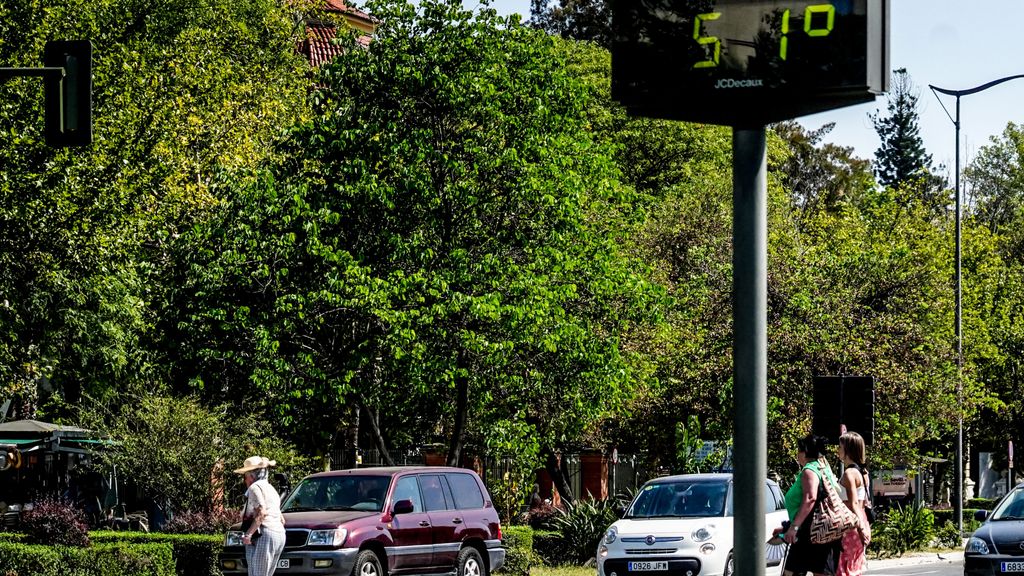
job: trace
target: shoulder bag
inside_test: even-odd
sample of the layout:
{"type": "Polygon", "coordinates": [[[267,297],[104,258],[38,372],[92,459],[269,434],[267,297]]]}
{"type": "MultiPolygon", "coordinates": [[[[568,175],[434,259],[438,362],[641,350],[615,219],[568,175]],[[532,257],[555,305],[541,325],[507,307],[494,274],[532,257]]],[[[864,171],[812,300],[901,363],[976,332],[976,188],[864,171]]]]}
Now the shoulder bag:
{"type": "Polygon", "coordinates": [[[844,504],[830,478],[831,474],[827,462],[819,461],[820,481],[816,505],[813,511],[810,529],[810,539],[813,544],[826,544],[840,540],[845,532],[858,526],[859,520],[855,514],[844,504]]]}

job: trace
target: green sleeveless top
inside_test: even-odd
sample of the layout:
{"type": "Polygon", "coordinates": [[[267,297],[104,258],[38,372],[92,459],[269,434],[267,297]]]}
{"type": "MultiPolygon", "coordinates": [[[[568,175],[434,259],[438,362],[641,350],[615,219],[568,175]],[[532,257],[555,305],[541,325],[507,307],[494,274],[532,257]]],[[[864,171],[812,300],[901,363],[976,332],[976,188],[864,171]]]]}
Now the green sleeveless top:
{"type": "MultiPolygon", "coordinates": [[[[801,475],[804,469],[810,469],[819,477],[819,482],[822,481],[822,470],[817,459],[806,464],[796,476],[795,480],[788,490],[785,495],[785,505],[790,521],[793,521],[800,507],[803,500],[803,492],[801,479],[801,475]]],[[[829,469],[828,476],[832,484],[838,488],[838,484],[836,479],[829,469]]]]}

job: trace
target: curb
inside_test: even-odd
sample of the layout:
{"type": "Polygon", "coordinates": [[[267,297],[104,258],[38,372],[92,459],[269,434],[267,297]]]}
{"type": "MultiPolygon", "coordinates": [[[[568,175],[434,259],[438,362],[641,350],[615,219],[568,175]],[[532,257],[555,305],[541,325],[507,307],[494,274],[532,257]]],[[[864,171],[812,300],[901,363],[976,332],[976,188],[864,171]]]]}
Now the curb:
{"type": "Polygon", "coordinates": [[[917,565],[943,563],[943,564],[962,563],[964,557],[964,553],[961,549],[960,551],[951,551],[938,553],[934,552],[924,553],[916,553],[897,558],[883,559],[868,559],[867,566],[867,570],[876,570],[917,565]]]}

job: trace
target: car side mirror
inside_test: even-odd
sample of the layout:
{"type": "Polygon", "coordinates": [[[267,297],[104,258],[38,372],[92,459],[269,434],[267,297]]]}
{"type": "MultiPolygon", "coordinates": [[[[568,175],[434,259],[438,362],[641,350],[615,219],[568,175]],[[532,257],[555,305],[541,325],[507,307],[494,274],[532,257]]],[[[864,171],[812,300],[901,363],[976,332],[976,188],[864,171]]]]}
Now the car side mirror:
{"type": "Polygon", "coordinates": [[[974,519],[977,521],[982,522],[986,520],[988,516],[988,510],[976,510],[974,514],[974,519]]]}
{"type": "Polygon", "coordinates": [[[393,514],[395,515],[412,513],[414,510],[414,506],[412,501],[408,499],[398,500],[394,505],[393,510],[393,514]]]}

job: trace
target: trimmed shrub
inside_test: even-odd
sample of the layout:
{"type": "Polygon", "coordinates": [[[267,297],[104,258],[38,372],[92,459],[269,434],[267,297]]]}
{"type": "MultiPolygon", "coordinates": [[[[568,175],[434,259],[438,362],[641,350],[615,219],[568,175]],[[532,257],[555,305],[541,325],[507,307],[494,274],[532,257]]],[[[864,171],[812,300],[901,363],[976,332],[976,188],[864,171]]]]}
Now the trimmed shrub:
{"type": "Polygon", "coordinates": [[[115,543],[98,545],[88,548],[18,544],[0,541],[0,574],[11,576],[171,576],[175,574],[171,546],[167,544],[147,544],[115,543]]]}
{"type": "Polygon", "coordinates": [[[529,509],[524,516],[524,522],[532,528],[536,530],[549,530],[553,528],[551,523],[560,510],[547,502],[545,502],[529,509]]]}
{"type": "Polygon", "coordinates": [[[533,530],[529,527],[507,527],[502,529],[503,543],[506,549],[505,563],[499,571],[515,576],[529,576],[531,567],[534,563],[533,540],[533,530]]]}
{"type": "MultiPolygon", "coordinates": [[[[935,520],[936,527],[942,526],[948,522],[955,525],[953,510],[950,509],[932,510],[935,520]]],[[[978,523],[974,519],[974,513],[978,510],[974,508],[964,508],[962,511],[962,515],[965,532],[969,524],[977,525],[978,523]]]]}
{"type": "Polygon", "coordinates": [[[0,532],[0,542],[13,542],[15,543],[24,542],[27,536],[23,533],[7,532],[0,532]]]}
{"type": "Polygon", "coordinates": [[[977,498],[967,499],[966,507],[976,509],[992,510],[999,499],[977,498]]]}
{"type": "Polygon", "coordinates": [[[536,561],[552,566],[565,563],[566,554],[562,536],[559,533],[551,531],[533,531],[533,551],[536,561]]]}
{"type": "Polygon", "coordinates": [[[960,533],[956,526],[951,521],[946,521],[936,532],[935,541],[936,547],[955,549],[960,548],[963,544],[962,538],[960,533]]]}
{"type": "Polygon", "coordinates": [[[60,499],[48,497],[34,503],[32,509],[22,512],[20,530],[28,535],[29,542],[35,544],[73,546],[82,547],[89,546],[88,528],[83,512],[68,501],[60,499]]]}
{"type": "Polygon", "coordinates": [[[91,534],[93,541],[99,543],[125,542],[143,544],[166,544],[171,546],[174,567],[178,576],[222,576],[217,561],[223,549],[223,535],[171,534],[110,531],[98,531],[91,534]]]}

